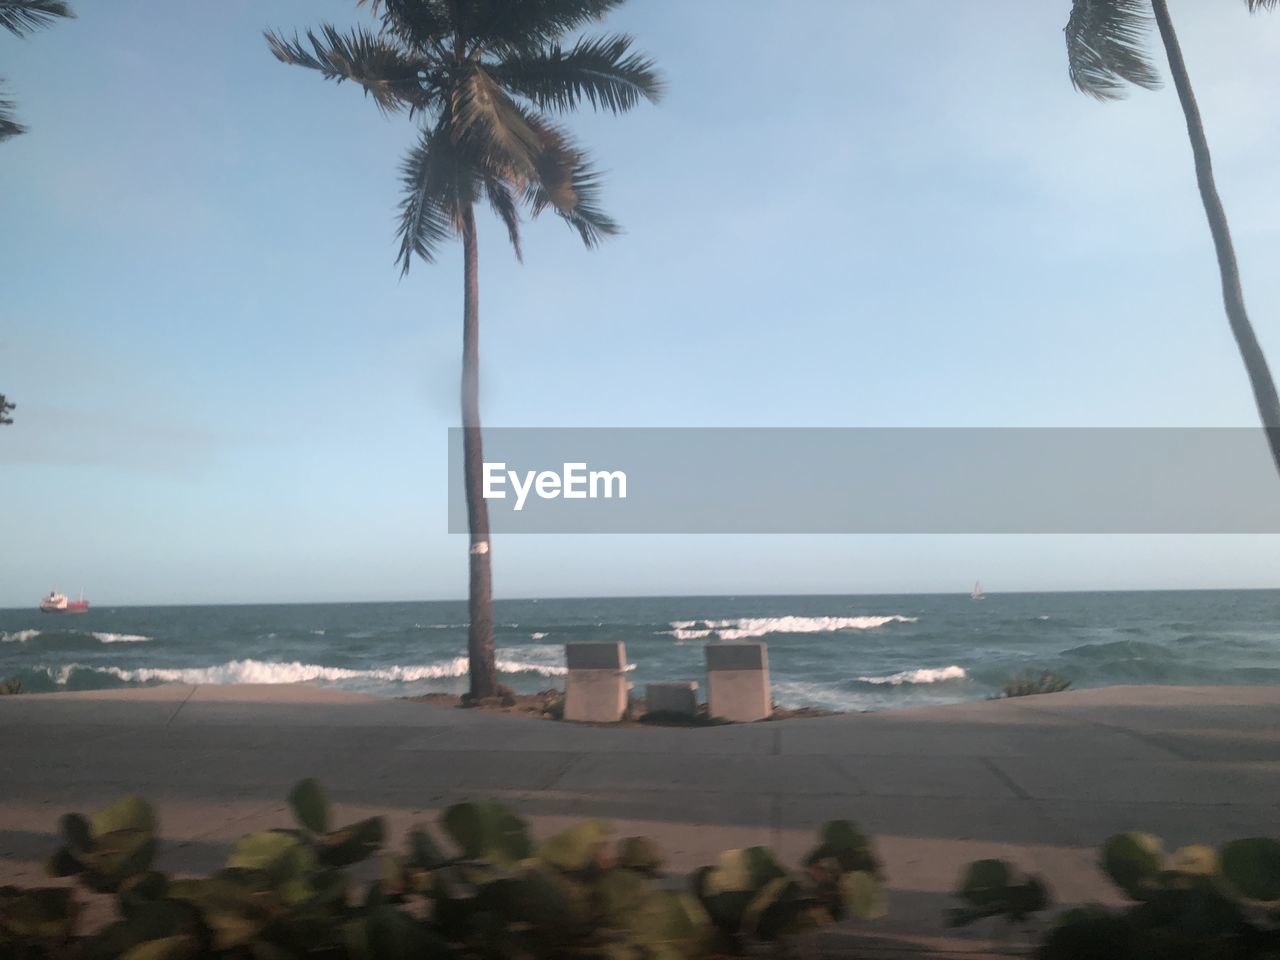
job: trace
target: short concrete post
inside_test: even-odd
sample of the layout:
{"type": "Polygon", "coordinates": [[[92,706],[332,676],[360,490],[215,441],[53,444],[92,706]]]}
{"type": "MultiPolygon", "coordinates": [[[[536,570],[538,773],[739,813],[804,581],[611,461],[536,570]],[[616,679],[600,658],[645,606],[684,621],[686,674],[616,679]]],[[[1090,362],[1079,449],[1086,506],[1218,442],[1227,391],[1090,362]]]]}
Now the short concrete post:
{"type": "Polygon", "coordinates": [[[648,713],[693,717],[697,716],[697,697],[698,683],[694,681],[680,682],[650,683],[646,685],[645,705],[648,713]]]}
{"type": "Polygon", "coordinates": [[[627,685],[624,679],[626,666],[624,645],[620,642],[583,642],[566,644],[567,673],[564,716],[566,720],[593,722],[617,722],[621,720],[627,707],[627,685]]]}
{"type": "Polygon", "coordinates": [[[768,718],[772,712],[772,706],[766,645],[762,643],[710,643],[705,646],[707,667],[708,707],[710,716],[736,722],[749,722],[768,718]]]}

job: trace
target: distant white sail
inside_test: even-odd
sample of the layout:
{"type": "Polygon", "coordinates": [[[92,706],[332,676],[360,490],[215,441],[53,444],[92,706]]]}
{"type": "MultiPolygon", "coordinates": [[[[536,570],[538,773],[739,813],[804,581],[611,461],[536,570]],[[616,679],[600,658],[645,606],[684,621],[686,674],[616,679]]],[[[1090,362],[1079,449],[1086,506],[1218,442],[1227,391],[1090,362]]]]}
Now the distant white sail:
{"type": "Polygon", "coordinates": [[[981,600],[985,599],[985,595],[982,590],[980,582],[976,582],[970,597],[974,600],[981,600]]]}

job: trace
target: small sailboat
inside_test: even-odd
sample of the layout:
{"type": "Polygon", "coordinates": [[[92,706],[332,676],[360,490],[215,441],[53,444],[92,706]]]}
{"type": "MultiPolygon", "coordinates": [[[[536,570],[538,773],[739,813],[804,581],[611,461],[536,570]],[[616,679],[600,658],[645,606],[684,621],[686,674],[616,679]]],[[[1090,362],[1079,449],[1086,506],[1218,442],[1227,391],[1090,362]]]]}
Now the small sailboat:
{"type": "Polygon", "coordinates": [[[981,583],[976,581],[971,595],[971,599],[976,600],[983,600],[987,598],[982,590],[981,583]]]}

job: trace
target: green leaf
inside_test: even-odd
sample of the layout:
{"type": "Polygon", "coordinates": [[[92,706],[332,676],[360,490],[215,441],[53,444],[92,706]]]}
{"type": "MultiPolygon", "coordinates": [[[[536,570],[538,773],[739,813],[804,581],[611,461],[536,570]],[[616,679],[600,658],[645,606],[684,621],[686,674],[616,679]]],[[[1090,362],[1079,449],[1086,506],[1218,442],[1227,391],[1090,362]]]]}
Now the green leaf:
{"type": "Polygon", "coordinates": [[[213,933],[215,950],[230,950],[253,943],[270,919],[269,904],[252,889],[235,881],[225,874],[205,879],[173,881],[169,894],[175,899],[192,904],[213,933]]]}
{"type": "Polygon", "coordinates": [[[605,821],[589,820],[575,825],[549,838],[538,850],[539,859],[559,869],[570,873],[584,871],[596,864],[600,850],[608,840],[609,826],[605,821]]]}
{"type": "Polygon", "coordinates": [[[772,912],[770,919],[777,923],[780,918],[776,909],[782,902],[784,897],[793,891],[794,883],[786,877],[779,877],[771,880],[762,886],[755,894],[744,910],[741,921],[741,930],[766,940],[774,939],[774,930],[765,919],[772,912]]]}
{"type": "Polygon", "coordinates": [[[880,882],[872,873],[864,871],[857,871],[843,874],[840,879],[840,898],[846,915],[864,919],[875,919],[885,916],[886,910],[884,891],[880,882]]]}
{"type": "Polygon", "coordinates": [[[316,834],[325,833],[329,828],[329,811],[327,799],[323,789],[317,780],[308,777],[295,785],[287,798],[296,819],[303,827],[316,834]]]}
{"type": "Polygon", "coordinates": [[[38,888],[23,890],[13,887],[2,887],[0,891],[0,944],[4,944],[4,934],[8,933],[21,939],[64,941],[71,935],[79,908],[69,888],[38,888]]]}
{"type": "Polygon", "coordinates": [[[250,834],[238,841],[227,861],[227,867],[258,871],[266,875],[275,889],[288,900],[294,902],[307,898],[313,891],[310,881],[317,868],[314,853],[297,836],[283,831],[270,831],[250,834]]]}
{"type": "Polygon", "coordinates": [[[85,868],[84,882],[93,889],[102,892],[114,892],[121,883],[132,877],[148,871],[156,849],[156,841],[152,832],[130,829],[122,829],[96,837],[92,849],[80,858],[85,868]]]}
{"type": "Polygon", "coordinates": [[[843,871],[868,871],[880,877],[881,866],[871,840],[852,822],[845,820],[837,820],[826,823],[820,834],[820,844],[805,859],[805,864],[811,866],[823,860],[834,859],[843,871]]]}
{"type": "Polygon", "coordinates": [[[1013,871],[1005,861],[997,859],[984,859],[969,864],[959,883],[956,895],[976,906],[984,906],[1004,898],[1006,891],[1013,879],[1013,871]]]}
{"type": "Polygon", "coordinates": [[[620,868],[607,871],[593,883],[595,900],[606,926],[614,928],[625,928],[630,918],[636,916],[644,907],[651,891],[650,881],[637,872],[620,868]]]}
{"type": "Polygon", "coordinates": [[[63,847],[54,853],[46,863],[46,871],[50,876],[59,877],[72,876],[81,873],[84,869],[83,863],[72,854],[67,848],[63,847]]]}
{"type": "Polygon", "coordinates": [[[1215,876],[1219,869],[1218,855],[1214,849],[1206,845],[1191,845],[1179,849],[1170,855],[1167,865],[1167,870],[1181,875],[1196,876],[1215,876]]]}
{"type": "Polygon", "coordinates": [[[619,841],[617,851],[617,865],[630,869],[648,873],[656,873],[664,866],[664,859],[657,845],[646,837],[628,837],[619,841]]]}
{"type": "Polygon", "coordinates": [[[186,960],[200,956],[201,952],[198,941],[194,937],[186,935],[179,935],[139,944],[121,955],[120,960],[186,960]]]}
{"type": "Polygon", "coordinates": [[[717,865],[704,879],[708,895],[729,892],[749,892],[753,894],[775,879],[784,876],[785,872],[777,863],[769,849],[761,847],[725,851],[720,855],[717,865]]]}
{"type": "Polygon", "coordinates": [[[384,823],[381,817],[374,817],[348,826],[317,838],[317,850],[320,861],[326,865],[337,867],[346,866],[366,859],[374,854],[381,847],[385,833],[384,823]]]}
{"type": "Polygon", "coordinates": [[[70,849],[79,852],[88,851],[92,845],[92,830],[89,820],[79,813],[68,813],[59,820],[60,831],[66,839],[70,849]]]}
{"type": "Polygon", "coordinates": [[[1032,914],[1047,909],[1050,903],[1049,891],[1040,877],[1031,876],[1022,884],[1009,889],[1009,918],[1011,922],[1023,922],[1032,914]]]}
{"type": "Polygon", "coordinates": [[[471,802],[450,806],[441,817],[446,831],[462,850],[465,858],[472,859],[489,859],[501,864],[510,864],[526,859],[531,855],[532,847],[524,822],[501,806],[486,802],[471,802]]]}
{"type": "Polygon", "coordinates": [[[1254,901],[1269,903],[1280,901],[1280,841],[1268,838],[1253,838],[1239,840],[1229,843],[1222,849],[1220,858],[1222,874],[1232,889],[1240,895],[1254,901]]]}
{"type": "Polygon", "coordinates": [[[356,956],[377,960],[431,960],[438,957],[449,957],[453,955],[446,944],[426,926],[394,906],[384,905],[370,910],[363,921],[348,928],[347,944],[354,947],[356,956]]]}
{"type": "Polygon", "coordinates": [[[107,834],[123,831],[136,831],[142,833],[154,834],[158,828],[158,822],[149,803],[137,796],[127,796],[116,801],[99,811],[91,815],[88,822],[91,835],[96,840],[107,834]]]}
{"type": "Polygon", "coordinates": [[[1114,836],[1107,841],[1102,850],[1102,867],[1115,884],[1133,899],[1144,899],[1153,881],[1163,869],[1165,859],[1160,839],[1149,834],[1132,832],[1114,836]]]}
{"type": "Polygon", "coordinates": [[[422,827],[415,827],[410,831],[408,839],[409,851],[407,862],[408,866],[418,869],[433,869],[447,863],[448,859],[441,850],[429,833],[422,827]]]}

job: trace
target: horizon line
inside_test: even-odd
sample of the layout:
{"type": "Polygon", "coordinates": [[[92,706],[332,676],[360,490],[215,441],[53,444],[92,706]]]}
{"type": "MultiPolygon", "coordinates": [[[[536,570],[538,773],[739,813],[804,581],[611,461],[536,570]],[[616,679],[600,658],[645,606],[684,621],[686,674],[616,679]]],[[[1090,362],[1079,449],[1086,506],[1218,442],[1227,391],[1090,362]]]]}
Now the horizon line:
{"type": "MultiPolygon", "coordinates": [[[[702,599],[722,600],[802,598],[968,597],[967,590],[949,591],[900,591],[857,593],[705,593],[515,597],[495,598],[494,603],[622,600],[702,599]]],[[[124,603],[115,604],[91,602],[91,612],[96,608],[127,609],[144,608],[241,607],[268,606],[345,606],[450,603],[466,603],[468,598],[461,596],[450,598],[424,599],[231,601],[221,602],[124,603]]],[[[1073,589],[1067,590],[1023,590],[983,591],[986,599],[1010,596],[1143,593],[1228,593],[1280,591],[1279,585],[1275,587],[1181,587],[1073,589]]],[[[0,613],[38,611],[38,605],[10,607],[0,607],[0,613]]]]}

